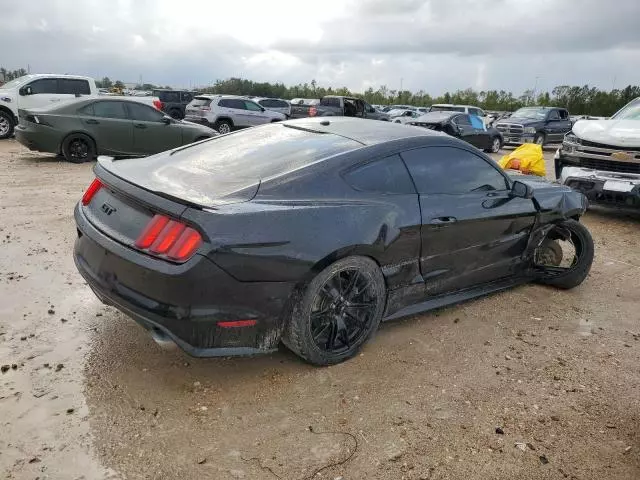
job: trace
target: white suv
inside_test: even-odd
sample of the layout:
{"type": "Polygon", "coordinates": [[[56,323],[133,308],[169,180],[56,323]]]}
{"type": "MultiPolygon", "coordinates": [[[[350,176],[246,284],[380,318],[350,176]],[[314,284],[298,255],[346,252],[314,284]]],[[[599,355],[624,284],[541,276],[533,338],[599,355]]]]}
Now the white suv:
{"type": "Polygon", "coordinates": [[[197,95],[185,108],[185,120],[210,126],[222,134],[229,133],[234,129],[254,126],[283,120],[287,117],[281,113],[268,110],[251,100],[241,96],[223,95],[197,95]]]}
{"type": "Polygon", "coordinates": [[[65,100],[69,100],[81,96],[98,96],[98,91],[92,78],[80,76],[48,74],[33,74],[20,77],[0,86],[0,139],[8,138],[13,134],[14,128],[18,121],[18,110],[45,107],[65,100]]]}

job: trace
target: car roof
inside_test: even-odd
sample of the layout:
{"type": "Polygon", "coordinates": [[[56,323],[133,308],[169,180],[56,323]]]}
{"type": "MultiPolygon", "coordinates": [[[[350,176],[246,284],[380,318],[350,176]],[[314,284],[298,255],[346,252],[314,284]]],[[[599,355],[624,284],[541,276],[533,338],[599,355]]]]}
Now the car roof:
{"type": "Polygon", "coordinates": [[[61,78],[78,79],[87,80],[91,79],[90,77],[78,75],[60,74],[45,73],[43,74],[28,74],[24,76],[30,79],[47,78],[61,78]]]}
{"type": "Polygon", "coordinates": [[[243,99],[244,100],[256,100],[255,98],[251,98],[244,96],[238,95],[216,94],[196,94],[195,97],[212,99],[217,98],[243,99]]]}
{"type": "Polygon", "coordinates": [[[481,110],[483,110],[482,108],[474,105],[458,104],[433,104],[432,107],[458,107],[473,108],[481,110]]]}
{"type": "Polygon", "coordinates": [[[314,118],[307,118],[278,122],[282,125],[322,133],[328,133],[346,137],[367,146],[405,138],[424,136],[442,136],[442,133],[423,128],[388,122],[347,117],[318,117],[314,118]]]}
{"type": "Polygon", "coordinates": [[[428,112],[422,115],[415,119],[415,122],[426,121],[434,121],[438,122],[447,120],[452,117],[458,115],[468,115],[463,112],[455,111],[435,111],[431,112],[428,112]]]}

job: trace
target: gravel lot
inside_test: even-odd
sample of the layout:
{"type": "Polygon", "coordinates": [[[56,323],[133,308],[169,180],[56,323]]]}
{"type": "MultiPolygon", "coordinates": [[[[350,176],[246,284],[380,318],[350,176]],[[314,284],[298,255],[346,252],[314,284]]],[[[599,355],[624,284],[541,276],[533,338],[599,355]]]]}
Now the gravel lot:
{"type": "Polygon", "coordinates": [[[530,285],[432,313],[385,325],[358,358],[330,368],[312,368],[285,350],[264,357],[232,359],[193,359],[180,352],[162,352],[137,324],[96,299],[74,268],[71,252],[76,233],[71,210],[92,178],[91,165],[71,165],[53,157],[29,153],[13,140],[0,141],[0,364],[10,368],[0,375],[0,473],[11,479],[191,478],[216,479],[477,479],[640,479],[640,283],[639,214],[592,210],[583,218],[596,240],[596,259],[589,279],[572,292],[530,285]]]}

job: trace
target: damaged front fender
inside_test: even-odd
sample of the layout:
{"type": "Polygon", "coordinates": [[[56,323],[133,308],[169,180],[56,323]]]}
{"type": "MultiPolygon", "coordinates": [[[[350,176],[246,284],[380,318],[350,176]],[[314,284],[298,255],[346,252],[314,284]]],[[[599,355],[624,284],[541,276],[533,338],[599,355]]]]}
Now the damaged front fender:
{"type": "Polygon", "coordinates": [[[577,220],[584,214],[588,206],[588,200],[583,194],[564,186],[560,186],[538,178],[526,176],[517,179],[531,186],[534,190],[533,200],[538,211],[528,240],[527,247],[523,253],[523,260],[530,261],[536,250],[540,246],[551,230],[556,229],[562,237],[562,229],[555,228],[564,221],[571,219],[577,220]]]}

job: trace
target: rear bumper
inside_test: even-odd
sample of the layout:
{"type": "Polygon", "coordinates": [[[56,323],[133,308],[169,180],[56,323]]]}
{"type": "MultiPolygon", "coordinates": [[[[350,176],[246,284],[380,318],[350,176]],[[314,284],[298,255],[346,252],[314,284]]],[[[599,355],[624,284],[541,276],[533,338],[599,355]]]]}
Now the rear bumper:
{"type": "Polygon", "coordinates": [[[76,207],[75,214],[78,232],[74,250],[74,260],[79,271],[100,300],[119,309],[152,333],[155,338],[169,339],[191,355],[201,357],[255,354],[269,352],[276,348],[280,338],[282,312],[294,285],[286,282],[239,282],[218,267],[208,258],[197,255],[184,264],[172,264],[138,252],[107,237],[88,222],[80,207],[76,207]],[[242,327],[227,328],[220,326],[218,321],[255,320],[255,325],[242,327]]]}
{"type": "Polygon", "coordinates": [[[17,125],[15,128],[14,133],[16,140],[23,145],[33,151],[52,153],[60,153],[60,139],[58,135],[53,132],[50,128],[45,127],[41,127],[37,129],[21,125],[17,125]]]}
{"type": "Polygon", "coordinates": [[[206,117],[195,116],[191,115],[185,115],[183,120],[194,123],[207,126],[212,128],[213,124],[212,123],[208,121],[206,117]]]}
{"type": "Polygon", "coordinates": [[[559,182],[583,193],[591,203],[624,207],[640,208],[640,175],[596,170],[581,167],[567,166],[560,165],[556,167],[559,172],[559,182]]]}

